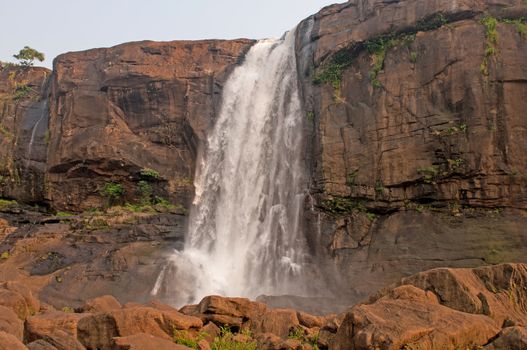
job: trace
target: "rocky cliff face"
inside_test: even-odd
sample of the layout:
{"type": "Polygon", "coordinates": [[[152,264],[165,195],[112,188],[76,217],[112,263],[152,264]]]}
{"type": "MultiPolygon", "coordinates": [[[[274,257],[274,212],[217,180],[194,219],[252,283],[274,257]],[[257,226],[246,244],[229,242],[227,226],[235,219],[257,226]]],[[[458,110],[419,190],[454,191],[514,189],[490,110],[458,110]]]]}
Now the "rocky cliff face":
{"type": "MultiPolygon", "coordinates": [[[[512,261],[526,261],[527,161],[525,157],[527,121],[522,117],[526,107],[527,55],[526,4],[519,0],[360,1],[330,6],[300,24],[297,34],[297,54],[306,116],[308,120],[306,157],[312,176],[311,196],[306,204],[305,220],[311,253],[320,261],[328,286],[351,303],[404,276],[438,266],[469,267],[512,261]]],[[[53,210],[84,212],[79,219],[71,219],[74,234],[62,226],[55,233],[72,239],[68,248],[52,241],[49,250],[64,257],[52,274],[76,263],[81,265],[75,273],[82,282],[41,283],[48,298],[74,290],[79,293],[94,281],[101,280],[100,291],[110,290],[120,283],[111,279],[125,270],[142,269],[143,260],[130,263],[130,256],[143,253],[150,267],[125,278],[131,285],[136,276],[158,275],[163,259],[150,260],[147,246],[182,240],[184,217],[142,218],[112,229],[98,226],[100,218],[86,210],[107,205],[109,201],[140,203],[145,195],[185,206],[193,195],[192,179],[200,141],[214,121],[223,83],[254,42],[247,40],[163,43],[143,42],[62,55],[56,59],[53,74],[43,69],[2,69],[0,79],[1,196],[29,203],[48,204],[53,210]],[[122,186],[118,200],[103,192],[108,183],[122,186]],[[84,245],[102,241],[107,245],[81,257],[84,245]],[[176,238],[170,236],[170,225],[178,226],[176,238]],[[145,246],[129,248],[137,240],[145,240],[145,246]],[[129,232],[121,243],[119,233],[129,232]],[[83,261],[68,261],[76,256],[83,261]]],[[[20,238],[33,239],[45,230],[25,227],[5,241],[1,250],[21,247],[20,238]]],[[[40,248],[21,257],[30,272],[35,268],[34,254],[46,253],[40,248]]],[[[149,291],[144,288],[133,295],[138,298],[149,291]]],[[[126,300],[127,286],[119,291],[126,300]]]]}
{"type": "Polygon", "coordinates": [[[25,202],[42,202],[44,189],[44,176],[46,165],[46,151],[48,139],[45,132],[48,120],[47,105],[46,99],[42,97],[45,93],[47,80],[51,72],[44,68],[30,68],[22,69],[8,66],[0,71],[0,196],[15,198],[25,202]]]}
{"type": "Polygon", "coordinates": [[[228,41],[171,42],[167,43],[143,42],[124,44],[110,49],[98,49],[61,55],[55,60],[53,73],[47,81],[50,71],[39,68],[7,68],[2,70],[0,80],[2,137],[3,177],[3,195],[27,202],[46,202],[56,210],[80,211],[105,205],[107,200],[101,193],[108,182],[123,185],[124,194],[120,201],[138,202],[141,196],[138,182],[145,179],[141,171],[155,168],[156,174],[150,178],[153,195],[183,206],[187,205],[193,193],[192,182],[199,142],[214,119],[223,82],[236,64],[241,60],[252,44],[251,40],[228,41]]]}
{"type": "Polygon", "coordinates": [[[356,293],[361,296],[404,275],[435,266],[474,266],[506,261],[524,261],[525,242],[527,165],[524,155],[527,122],[523,115],[526,107],[527,55],[526,26],[522,19],[527,15],[527,7],[523,1],[353,1],[328,7],[302,23],[297,42],[307,117],[312,122],[311,143],[312,192],[315,209],[306,211],[313,250],[332,258],[336,276],[346,276],[349,295],[356,293]]]}
{"type": "Polygon", "coordinates": [[[228,41],[173,42],[165,43],[143,42],[126,44],[108,49],[99,49],[62,55],[55,60],[50,101],[50,136],[47,183],[49,200],[58,208],[77,211],[102,205],[100,192],[107,182],[120,183],[124,188],[124,200],[135,202],[140,195],[138,187],[142,169],[155,169],[159,174],[153,185],[153,194],[179,204],[187,205],[193,193],[192,182],[199,141],[214,119],[216,102],[227,75],[242,58],[253,42],[249,40],[228,41]]]}

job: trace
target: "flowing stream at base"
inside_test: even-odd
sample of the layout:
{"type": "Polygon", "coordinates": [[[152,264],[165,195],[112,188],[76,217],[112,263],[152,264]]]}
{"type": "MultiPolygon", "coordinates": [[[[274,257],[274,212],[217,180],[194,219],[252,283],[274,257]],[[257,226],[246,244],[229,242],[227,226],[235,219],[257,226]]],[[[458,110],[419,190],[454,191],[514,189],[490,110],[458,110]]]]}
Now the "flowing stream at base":
{"type": "Polygon", "coordinates": [[[194,203],[191,209],[188,235],[183,250],[175,252],[159,276],[152,294],[157,295],[164,284],[174,291],[174,303],[179,304],[199,301],[203,296],[214,294],[233,296],[255,297],[262,294],[273,295],[291,294],[305,295],[304,277],[307,264],[305,236],[302,231],[301,220],[307,188],[303,155],[303,125],[305,117],[300,101],[295,52],[295,31],[291,31],[279,40],[261,40],[251,48],[242,64],[235,69],[224,86],[220,113],[208,138],[196,171],[194,203]]]}

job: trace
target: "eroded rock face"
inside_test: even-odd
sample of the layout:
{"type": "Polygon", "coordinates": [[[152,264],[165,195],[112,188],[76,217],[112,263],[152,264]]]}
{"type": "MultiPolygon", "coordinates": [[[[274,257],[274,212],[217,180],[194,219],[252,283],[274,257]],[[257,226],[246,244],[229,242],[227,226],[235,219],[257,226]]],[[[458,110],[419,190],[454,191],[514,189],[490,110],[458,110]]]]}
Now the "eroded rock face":
{"type": "Polygon", "coordinates": [[[129,43],[108,49],[98,49],[62,55],[55,60],[51,99],[50,144],[48,161],[49,177],[49,197],[55,208],[78,210],[104,205],[100,192],[106,182],[115,182],[124,186],[126,200],[137,199],[140,195],[138,184],[143,169],[153,169],[159,173],[159,178],[152,182],[153,194],[186,206],[193,192],[192,183],[199,140],[203,138],[207,129],[212,123],[222,85],[228,75],[254,42],[249,40],[225,41],[169,42],[164,43],[148,42],[129,43]]]}
{"type": "Polygon", "coordinates": [[[46,85],[51,72],[47,69],[38,67],[0,67],[0,197],[14,198],[27,202],[43,202],[45,193],[44,185],[44,176],[46,167],[48,110],[45,97],[46,85]]]}
{"type": "Polygon", "coordinates": [[[527,55],[527,41],[511,21],[527,14],[527,6],[521,0],[495,1],[373,1],[353,1],[328,7],[302,23],[298,35],[297,48],[306,113],[312,124],[309,161],[312,172],[312,199],[306,214],[311,250],[324,261],[333,260],[324,267],[326,276],[338,276],[328,284],[341,286],[335,292],[345,291],[349,300],[358,300],[384,284],[395,282],[399,277],[437,266],[475,266],[508,261],[525,261],[525,224],[527,164],[524,154],[527,122],[523,115],[526,107],[527,55]],[[495,31],[481,21],[485,18],[497,21],[495,31]],[[510,241],[518,245],[508,250],[510,241]]]}
{"type": "Polygon", "coordinates": [[[199,144],[214,119],[222,87],[228,75],[242,59],[254,41],[241,39],[228,41],[213,40],[205,41],[143,42],[129,43],[106,49],[97,49],[61,55],[54,62],[53,74],[45,68],[0,67],[0,141],[3,146],[0,152],[0,196],[14,198],[23,202],[43,203],[57,210],[80,211],[107,205],[110,200],[101,193],[106,183],[117,183],[123,186],[124,194],[118,201],[138,202],[142,194],[139,181],[149,181],[151,198],[159,197],[183,206],[187,205],[193,193],[192,181],[199,144]],[[153,169],[157,174],[153,177],[141,175],[141,170],[153,169]]]}

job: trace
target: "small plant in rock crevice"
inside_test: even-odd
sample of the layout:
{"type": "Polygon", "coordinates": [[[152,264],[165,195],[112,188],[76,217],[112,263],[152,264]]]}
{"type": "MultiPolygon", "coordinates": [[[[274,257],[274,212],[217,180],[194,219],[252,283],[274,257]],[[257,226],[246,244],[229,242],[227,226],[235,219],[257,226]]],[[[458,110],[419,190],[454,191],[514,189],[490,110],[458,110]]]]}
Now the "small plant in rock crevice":
{"type": "Polygon", "coordinates": [[[288,339],[290,339],[302,341],[304,340],[304,336],[305,334],[304,329],[301,328],[301,327],[297,327],[295,328],[290,330],[288,335],[288,339]]]}
{"type": "Polygon", "coordinates": [[[143,205],[148,205],[152,204],[152,196],[153,192],[152,187],[149,183],[143,180],[142,180],[138,182],[138,187],[140,194],[140,204],[143,205]]]}
{"type": "Polygon", "coordinates": [[[367,50],[371,55],[373,68],[370,72],[370,80],[373,87],[378,88],[383,87],[378,78],[379,73],[383,70],[387,52],[391,48],[395,47],[402,44],[408,46],[415,40],[415,34],[401,34],[399,35],[392,35],[384,36],[366,41],[364,45],[367,50]]]}
{"type": "Polygon", "coordinates": [[[347,175],[346,180],[346,185],[349,187],[351,187],[355,185],[356,178],[358,174],[358,168],[347,175]]]}
{"type": "Polygon", "coordinates": [[[0,124],[0,134],[2,134],[4,138],[8,140],[8,141],[12,141],[14,137],[14,135],[10,132],[7,129],[4,125],[0,124]]]}
{"type": "Polygon", "coordinates": [[[501,20],[503,23],[510,24],[514,26],[517,32],[522,38],[526,38],[527,36],[527,25],[524,18],[510,19],[505,18],[501,20]]]}
{"type": "Polygon", "coordinates": [[[305,330],[301,327],[297,327],[295,328],[290,330],[288,335],[288,339],[300,341],[303,344],[309,344],[313,349],[314,350],[320,350],[318,346],[319,333],[317,333],[310,335],[306,334],[305,330]]]}
{"type": "Polygon", "coordinates": [[[30,93],[35,91],[28,85],[26,84],[18,84],[15,89],[12,99],[15,101],[18,101],[23,99],[29,96],[30,93]]]}
{"type": "Polygon", "coordinates": [[[367,217],[369,221],[375,221],[375,220],[377,217],[378,216],[374,213],[370,212],[366,212],[366,217],[367,217]]]}
{"type": "Polygon", "coordinates": [[[498,20],[488,15],[479,22],[485,27],[485,31],[486,43],[484,57],[483,61],[480,66],[481,73],[485,76],[489,76],[489,63],[492,57],[498,53],[498,34],[497,30],[498,20]]]}
{"type": "Polygon", "coordinates": [[[409,53],[409,59],[411,63],[415,63],[417,62],[418,54],[417,52],[413,51],[409,53]]]}
{"type": "Polygon", "coordinates": [[[426,167],[418,168],[417,171],[421,176],[422,174],[423,180],[424,182],[430,184],[434,184],[437,177],[439,173],[439,168],[436,166],[428,166],[430,167],[426,167]]]}
{"type": "Polygon", "coordinates": [[[385,188],[381,180],[377,180],[375,184],[375,190],[378,194],[382,194],[384,192],[385,188]]]}
{"type": "Polygon", "coordinates": [[[101,192],[101,194],[107,198],[108,202],[108,206],[112,206],[118,202],[120,202],[124,194],[124,188],[122,184],[111,182],[106,182],[101,192]]]}
{"type": "Polygon", "coordinates": [[[447,163],[450,170],[452,171],[456,171],[460,170],[460,169],[465,162],[465,160],[461,158],[455,158],[453,159],[447,159],[447,163]]]}
{"type": "Polygon", "coordinates": [[[44,141],[46,145],[49,145],[51,137],[51,134],[49,129],[45,131],[44,136],[44,141]]]}
{"type": "Polygon", "coordinates": [[[140,175],[143,180],[150,181],[154,181],[159,179],[161,177],[160,176],[159,172],[153,169],[147,168],[145,168],[140,171],[140,175]]]}
{"type": "Polygon", "coordinates": [[[324,211],[331,214],[340,215],[349,213],[358,208],[362,205],[351,197],[345,197],[333,196],[333,197],[323,200],[320,208],[324,211]]]}
{"type": "Polygon", "coordinates": [[[68,313],[75,313],[75,312],[74,308],[66,306],[67,307],[63,307],[62,310],[63,312],[68,313]]]}

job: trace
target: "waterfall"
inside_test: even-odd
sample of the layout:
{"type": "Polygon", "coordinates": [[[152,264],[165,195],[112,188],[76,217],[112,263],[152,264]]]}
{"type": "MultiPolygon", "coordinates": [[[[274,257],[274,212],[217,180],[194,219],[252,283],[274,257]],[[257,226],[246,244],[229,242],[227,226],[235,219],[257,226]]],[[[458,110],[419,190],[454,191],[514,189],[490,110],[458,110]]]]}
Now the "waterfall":
{"type": "Polygon", "coordinates": [[[190,215],[189,231],[183,251],[174,253],[170,260],[176,274],[169,278],[165,267],[159,277],[152,294],[156,295],[161,287],[161,279],[166,284],[173,283],[173,290],[179,303],[196,302],[206,295],[215,294],[233,296],[255,297],[261,294],[305,294],[303,279],[307,270],[306,244],[302,229],[301,220],[307,188],[303,152],[303,125],[305,117],[300,101],[295,52],[295,30],[278,40],[261,40],[251,48],[242,64],[235,69],[224,86],[220,112],[197,165],[195,183],[195,196],[190,215]]]}
{"type": "Polygon", "coordinates": [[[26,168],[28,168],[31,161],[32,151],[37,131],[43,119],[47,116],[48,110],[47,111],[48,105],[48,101],[44,99],[43,105],[40,110],[40,114],[38,118],[32,128],[31,133],[30,140],[28,146],[26,158],[26,168]]]}

